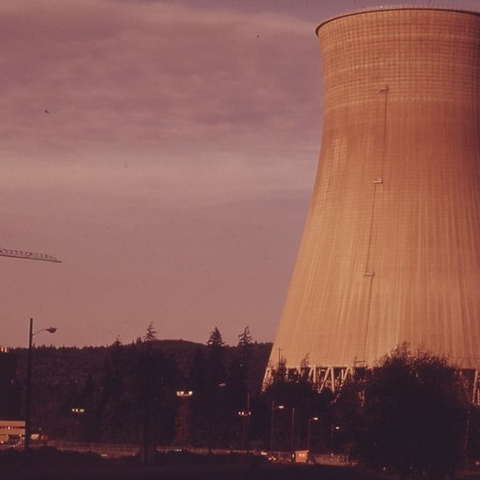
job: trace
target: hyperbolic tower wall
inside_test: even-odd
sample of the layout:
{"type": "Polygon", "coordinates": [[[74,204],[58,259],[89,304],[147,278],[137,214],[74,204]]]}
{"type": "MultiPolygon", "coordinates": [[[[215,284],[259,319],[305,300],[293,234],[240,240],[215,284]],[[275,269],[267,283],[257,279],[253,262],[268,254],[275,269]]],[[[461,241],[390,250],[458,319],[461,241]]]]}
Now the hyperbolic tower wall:
{"type": "Polygon", "coordinates": [[[480,56],[480,15],[473,12],[432,8],[391,8],[344,15],[321,24],[317,30],[323,63],[324,96],[322,141],[318,171],[311,204],[293,276],[269,363],[273,369],[282,358],[288,369],[308,369],[311,375],[320,379],[356,365],[372,366],[399,344],[407,341],[413,350],[422,349],[444,356],[460,368],[478,370],[480,366],[480,56]]]}

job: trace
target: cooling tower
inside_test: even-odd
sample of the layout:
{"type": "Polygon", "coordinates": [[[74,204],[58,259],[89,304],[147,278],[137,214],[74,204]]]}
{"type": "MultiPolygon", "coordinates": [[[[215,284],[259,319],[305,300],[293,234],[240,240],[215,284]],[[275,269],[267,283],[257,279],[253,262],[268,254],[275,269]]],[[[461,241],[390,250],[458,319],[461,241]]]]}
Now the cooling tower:
{"type": "Polygon", "coordinates": [[[322,60],[324,93],[322,139],[318,171],[306,224],[284,309],[271,354],[269,369],[277,367],[280,358],[288,369],[306,369],[316,381],[332,380],[356,365],[372,366],[399,344],[408,342],[412,351],[425,350],[444,356],[460,369],[480,369],[480,16],[473,12],[434,8],[388,8],[345,15],[326,21],[317,28],[322,60]]]}

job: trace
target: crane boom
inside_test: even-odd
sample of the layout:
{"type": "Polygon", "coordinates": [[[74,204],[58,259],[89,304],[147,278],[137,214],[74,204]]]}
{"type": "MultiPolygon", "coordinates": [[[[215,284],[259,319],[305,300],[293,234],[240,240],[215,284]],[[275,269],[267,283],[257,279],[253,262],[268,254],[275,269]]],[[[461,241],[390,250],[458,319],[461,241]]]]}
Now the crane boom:
{"type": "Polygon", "coordinates": [[[15,250],[3,248],[0,247],[0,256],[3,256],[15,258],[35,260],[46,261],[52,262],[61,263],[61,261],[50,255],[46,254],[29,252],[25,251],[15,250]]]}

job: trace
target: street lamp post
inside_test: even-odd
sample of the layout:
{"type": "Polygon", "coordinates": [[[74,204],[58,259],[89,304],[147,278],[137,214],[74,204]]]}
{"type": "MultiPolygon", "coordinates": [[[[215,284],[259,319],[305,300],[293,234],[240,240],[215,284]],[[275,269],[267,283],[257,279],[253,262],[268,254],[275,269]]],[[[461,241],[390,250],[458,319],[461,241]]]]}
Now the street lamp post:
{"type": "Polygon", "coordinates": [[[275,405],[275,401],[272,401],[271,406],[271,421],[270,428],[271,426],[270,433],[270,452],[273,452],[274,430],[274,414],[275,410],[281,410],[285,408],[284,405],[275,405]]]}
{"type": "Polygon", "coordinates": [[[338,426],[331,425],[330,432],[330,448],[333,453],[335,449],[335,444],[334,442],[335,438],[334,434],[335,432],[340,430],[340,427],[338,426]]]}
{"type": "Polygon", "coordinates": [[[251,412],[250,407],[250,392],[247,392],[246,403],[246,411],[239,411],[238,414],[242,419],[242,445],[244,450],[249,454],[249,429],[251,412]]]}
{"type": "Polygon", "coordinates": [[[315,422],[319,420],[319,418],[317,417],[311,417],[313,418],[309,418],[308,422],[307,435],[307,450],[310,451],[311,443],[311,426],[312,422],[315,422]]]}
{"type": "Polygon", "coordinates": [[[81,418],[84,414],[86,410],[82,407],[74,407],[70,410],[73,415],[75,421],[74,424],[74,441],[79,444],[81,433],[81,418]]]}
{"type": "Polygon", "coordinates": [[[27,452],[30,446],[31,428],[31,415],[32,393],[32,358],[33,336],[43,331],[46,331],[52,334],[56,332],[56,327],[45,328],[33,333],[33,318],[30,318],[29,329],[29,338],[27,354],[27,369],[26,386],[25,409],[25,433],[24,450],[27,452]]]}
{"type": "MultiPolygon", "coordinates": [[[[209,455],[213,454],[212,453],[213,447],[213,430],[214,412],[214,408],[218,407],[218,403],[221,391],[227,387],[227,383],[223,382],[217,384],[210,387],[209,392],[210,396],[210,400],[208,406],[208,436],[207,440],[208,450],[209,455]]],[[[220,400],[223,401],[223,398],[220,400]]]]}
{"type": "Polygon", "coordinates": [[[291,436],[290,449],[293,459],[293,456],[295,449],[295,407],[292,407],[291,416],[291,436]]]}
{"type": "Polygon", "coordinates": [[[249,442],[250,420],[250,416],[252,413],[250,410],[250,392],[247,392],[247,409],[242,411],[238,412],[238,416],[242,418],[242,447],[248,454],[250,450],[249,442]]]}
{"type": "Polygon", "coordinates": [[[251,392],[247,391],[246,403],[247,409],[247,415],[245,423],[246,423],[245,434],[245,445],[246,451],[248,454],[250,449],[249,446],[250,426],[251,406],[250,401],[251,403],[250,393],[251,392]]]}
{"type": "Polygon", "coordinates": [[[239,411],[237,416],[241,417],[242,421],[242,448],[247,451],[247,427],[248,417],[250,416],[250,412],[246,411],[239,411]]]}
{"type": "MultiPolygon", "coordinates": [[[[182,441],[183,449],[186,450],[187,444],[187,408],[188,408],[187,404],[182,402],[182,441]]],[[[176,396],[183,400],[187,400],[193,396],[193,391],[176,391],[176,396]]]]}

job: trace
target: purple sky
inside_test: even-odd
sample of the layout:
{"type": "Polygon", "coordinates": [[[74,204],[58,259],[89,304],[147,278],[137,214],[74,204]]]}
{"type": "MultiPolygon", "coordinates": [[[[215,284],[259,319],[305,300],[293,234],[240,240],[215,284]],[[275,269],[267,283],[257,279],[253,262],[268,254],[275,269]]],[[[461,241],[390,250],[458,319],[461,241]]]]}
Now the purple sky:
{"type": "MultiPolygon", "coordinates": [[[[34,342],[61,346],[108,345],[118,338],[126,344],[143,335],[152,321],[160,337],[205,342],[216,325],[227,343],[234,345],[247,325],[255,341],[273,341],[301,237],[317,165],[321,127],[321,68],[315,26],[328,17],[382,2],[343,0],[174,0],[170,1],[98,0],[7,0],[0,2],[0,62],[2,171],[0,177],[1,247],[53,254],[64,262],[59,264],[0,258],[0,346],[25,346],[28,341],[28,318],[34,317],[36,330],[52,325],[59,327],[56,334],[41,333],[34,342]]],[[[474,8],[477,0],[463,0],[455,5],[474,8]]]]}

